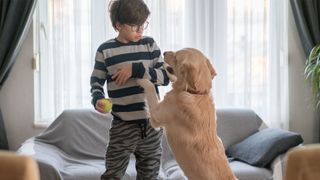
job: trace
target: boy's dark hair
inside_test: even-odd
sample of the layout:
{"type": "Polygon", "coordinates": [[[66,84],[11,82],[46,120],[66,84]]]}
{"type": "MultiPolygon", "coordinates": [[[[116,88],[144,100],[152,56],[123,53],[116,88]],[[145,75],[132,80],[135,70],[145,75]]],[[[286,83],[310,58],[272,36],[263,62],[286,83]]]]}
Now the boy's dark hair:
{"type": "Polygon", "coordinates": [[[146,20],[150,14],[150,12],[147,6],[144,2],[143,0],[114,0],[110,2],[109,7],[110,17],[112,24],[112,25],[117,31],[116,24],[118,21],[120,24],[141,25],[146,21],[146,20]]]}

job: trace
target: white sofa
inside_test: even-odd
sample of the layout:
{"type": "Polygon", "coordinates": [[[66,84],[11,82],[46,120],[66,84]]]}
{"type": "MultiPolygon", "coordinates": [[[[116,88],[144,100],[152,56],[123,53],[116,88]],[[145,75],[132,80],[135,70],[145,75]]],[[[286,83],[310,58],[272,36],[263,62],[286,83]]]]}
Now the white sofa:
{"type": "MultiPolygon", "coordinates": [[[[31,155],[37,160],[42,180],[98,180],[105,169],[104,160],[106,145],[108,142],[108,128],[110,128],[112,117],[110,114],[103,115],[92,109],[76,109],[72,110],[65,110],[44,132],[39,135],[29,139],[22,144],[17,153],[31,155]]],[[[262,121],[252,110],[246,109],[218,109],[217,112],[218,133],[221,138],[226,149],[243,140],[265,127],[262,121]]],[[[230,165],[236,176],[241,180],[278,180],[282,179],[283,165],[283,159],[284,155],[279,155],[270,163],[265,167],[257,167],[235,159],[230,161],[230,165]]],[[[163,149],[162,163],[160,175],[160,179],[170,179],[181,180],[186,179],[175,160],[174,156],[168,147],[165,136],[162,143],[163,149]]],[[[124,180],[128,180],[135,179],[134,157],[132,157],[125,175],[124,180]]]]}

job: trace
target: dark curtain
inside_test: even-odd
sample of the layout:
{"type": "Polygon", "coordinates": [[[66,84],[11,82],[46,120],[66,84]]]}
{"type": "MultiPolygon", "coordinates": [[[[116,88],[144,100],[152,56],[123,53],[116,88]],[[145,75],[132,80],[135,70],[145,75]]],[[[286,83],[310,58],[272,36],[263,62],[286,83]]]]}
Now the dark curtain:
{"type": "Polygon", "coordinates": [[[308,57],[310,52],[314,46],[320,43],[320,0],[290,0],[291,5],[295,21],[304,50],[306,58],[306,61],[308,57]]]}
{"type": "Polygon", "coordinates": [[[308,57],[310,52],[314,46],[320,43],[320,0],[290,0],[291,5],[295,21],[304,50],[306,57],[308,57]]]}
{"type": "MultiPolygon", "coordinates": [[[[11,69],[16,59],[16,57],[20,50],[22,44],[27,34],[32,20],[32,16],[37,0],[0,0],[0,91],[5,81],[8,76],[11,69]]],[[[0,109],[0,149],[8,149],[8,143],[2,114],[0,109]]]]}

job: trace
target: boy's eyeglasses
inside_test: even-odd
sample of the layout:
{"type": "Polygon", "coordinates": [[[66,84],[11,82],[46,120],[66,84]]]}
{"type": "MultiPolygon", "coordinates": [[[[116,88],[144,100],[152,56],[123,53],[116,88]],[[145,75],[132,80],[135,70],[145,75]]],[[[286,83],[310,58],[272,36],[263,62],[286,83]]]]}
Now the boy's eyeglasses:
{"type": "Polygon", "coordinates": [[[134,32],[138,32],[138,31],[147,29],[149,23],[147,20],[144,24],[140,25],[126,24],[129,26],[130,26],[132,31],[134,32]]]}

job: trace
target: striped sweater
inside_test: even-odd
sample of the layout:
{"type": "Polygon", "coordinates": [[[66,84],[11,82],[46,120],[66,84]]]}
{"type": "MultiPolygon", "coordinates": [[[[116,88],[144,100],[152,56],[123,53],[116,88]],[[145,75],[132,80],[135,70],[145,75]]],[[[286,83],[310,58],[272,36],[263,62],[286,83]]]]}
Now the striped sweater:
{"type": "Polygon", "coordinates": [[[169,80],[165,70],[163,68],[163,61],[161,57],[161,52],[153,39],[149,37],[143,37],[142,39],[136,42],[130,42],[126,44],[120,42],[115,39],[111,39],[99,46],[96,55],[94,69],[91,76],[90,82],[91,86],[92,104],[95,105],[98,99],[105,98],[104,87],[105,82],[107,82],[107,90],[108,96],[112,101],[113,105],[111,113],[118,118],[126,121],[135,120],[141,120],[149,117],[149,113],[145,110],[144,91],[136,82],[135,78],[149,78],[156,86],[156,91],[158,85],[168,85],[169,80]],[[132,64],[132,75],[124,85],[120,86],[116,85],[115,81],[111,78],[113,74],[117,72],[117,70],[130,63],[132,64]]]}

